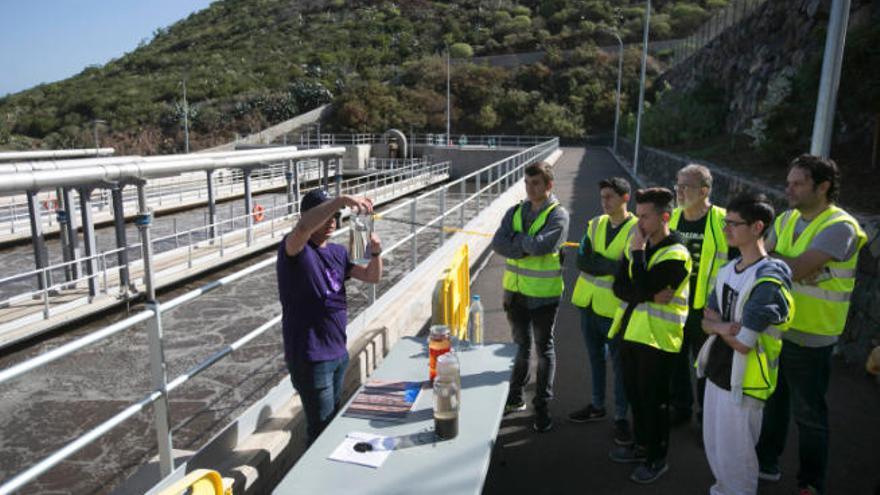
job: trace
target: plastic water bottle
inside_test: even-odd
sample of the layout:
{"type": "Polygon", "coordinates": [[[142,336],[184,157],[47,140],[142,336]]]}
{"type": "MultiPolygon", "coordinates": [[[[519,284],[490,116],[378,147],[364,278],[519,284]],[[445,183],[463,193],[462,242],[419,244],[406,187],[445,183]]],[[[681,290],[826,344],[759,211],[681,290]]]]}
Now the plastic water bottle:
{"type": "Polygon", "coordinates": [[[475,346],[483,345],[484,335],[484,312],[479,295],[473,295],[470,307],[467,327],[467,339],[470,345],[475,346]]]}

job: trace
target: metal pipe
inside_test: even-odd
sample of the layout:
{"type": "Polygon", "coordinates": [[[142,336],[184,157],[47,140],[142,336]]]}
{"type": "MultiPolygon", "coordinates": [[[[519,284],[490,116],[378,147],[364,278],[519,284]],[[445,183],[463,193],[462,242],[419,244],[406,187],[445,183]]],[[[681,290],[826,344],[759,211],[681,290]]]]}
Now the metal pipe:
{"type": "MultiPolygon", "coordinates": [[[[75,260],[79,257],[77,227],[75,211],[75,206],[71,192],[71,188],[63,186],[62,191],[63,200],[66,210],[66,216],[67,222],[65,226],[67,233],[68,242],[67,247],[69,260],[75,260]]],[[[79,264],[71,264],[72,280],[76,280],[80,275],[79,264]]]]}
{"type": "Polygon", "coordinates": [[[821,76],[816,108],[810,154],[825,158],[829,157],[833,133],[835,108],[841,73],[850,6],[851,0],[833,0],[828,24],[821,76]]]}
{"type": "Polygon", "coordinates": [[[119,248],[117,255],[118,266],[119,270],[119,278],[120,294],[127,294],[130,282],[127,249],[127,240],[125,228],[125,224],[124,207],[122,193],[123,185],[117,183],[111,187],[111,191],[113,206],[113,217],[117,248],[119,248]]]}
{"type": "MultiPolygon", "coordinates": [[[[47,266],[47,255],[45,242],[42,230],[42,223],[40,217],[39,204],[37,200],[35,191],[27,191],[27,200],[29,217],[36,270],[41,270],[47,266]]],[[[41,291],[47,289],[50,284],[45,277],[37,276],[38,287],[41,291]]]]}
{"type": "Polygon", "coordinates": [[[208,230],[207,234],[208,238],[213,239],[216,235],[216,203],[214,189],[213,174],[213,170],[206,170],[206,179],[208,202],[208,230]]]}
{"type": "Polygon", "coordinates": [[[157,163],[130,162],[126,164],[104,165],[66,170],[30,171],[13,174],[0,181],[0,194],[20,191],[49,189],[61,186],[80,186],[91,185],[103,182],[122,181],[130,182],[137,179],[146,179],[178,175],[182,173],[225,168],[239,168],[244,166],[304,157],[327,156],[335,156],[342,155],[346,149],[340,147],[301,151],[279,151],[257,156],[202,157],[194,154],[180,157],[172,161],[157,163]]]}
{"type": "Polygon", "coordinates": [[[153,277],[152,256],[152,250],[150,230],[150,225],[152,221],[152,213],[147,206],[145,190],[145,184],[143,181],[137,184],[139,212],[135,222],[140,232],[142,252],[143,274],[147,301],[155,301],[155,290],[153,277]]]}
{"type": "Polygon", "coordinates": [[[253,203],[251,183],[252,168],[242,168],[244,187],[244,205],[246,220],[246,245],[251,247],[253,240],[253,223],[254,219],[253,214],[253,203]]]}
{"type": "Polygon", "coordinates": [[[153,316],[147,324],[152,383],[153,390],[161,393],[154,405],[154,424],[156,431],[158,443],[160,473],[162,478],[168,477],[174,469],[168,395],[167,390],[167,373],[162,338],[161,310],[158,302],[150,299],[146,304],[147,309],[153,312],[153,316]]]}
{"type": "MultiPolygon", "coordinates": [[[[20,159],[18,163],[4,164],[0,165],[0,174],[44,170],[65,170],[73,168],[79,168],[106,165],[135,163],[159,163],[175,161],[185,157],[185,155],[165,155],[144,157],[135,155],[129,156],[95,158],[93,148],[87,158],[82,158],[54,161],[32,161],[33,159],[20,159]]],[[[296,146],[229,151],[198,153],[194,155],[202,158],[206,157],[219,158],[233,156],[256,156],[275,153],[281,150],[297,150],[296,146]]]]}
{"type": "Polygon", "coordinates": [[[30,151],[0,152],[0,162],[33,160],[56,159],[103,156],[112,156],[115,152],[115,148],[90,148],[88,149],[50,150],[30,151]]]}
{"type": "Polygon", "coordinates": [[[84,187],[79,189],[83,236],[86,274],[88,277],[89,300],[97,295],[97,284],[95,279],[96,269],[96,260],[94,256],[96,253],[96,245],[95,232],[91,208],[91,196],[93,189],[89,187],[84,187]]]}

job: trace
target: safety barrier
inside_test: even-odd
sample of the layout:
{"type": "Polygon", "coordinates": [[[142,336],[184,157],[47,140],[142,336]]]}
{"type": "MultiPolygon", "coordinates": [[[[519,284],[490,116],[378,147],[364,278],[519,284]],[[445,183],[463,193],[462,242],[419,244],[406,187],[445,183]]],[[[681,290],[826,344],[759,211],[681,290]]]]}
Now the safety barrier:
{"type": "MultiPolygon", "coordinates": [[[[283,316],[276,315],[238,339],[171,379],[167,375],[169,368],[163,348],[163,315],[205,295],[274,265],[275,259],[269,258],[167,301],[149,301],[145,310],[0,371],[0,384],[6,383],[88,347],[98,344],[108,338],[137,328],[145,322],[149,349],[150,370],[152,375],[151,390],[145,395],[76,437],[40,461],[0,484],[0,495],[11,494],[127,421],[148,410],[152,410],[152,422],[158,442],[158,462],[162,479],[168,477],[176,469],[172,451],[173,437],[170,409],[170,395],[186,383],[218,362],[270,330],[276,330],[283,316]]],[[[558,139],[554,138],[521,151],[456,180],[397,204],[382,213],[388,220],[397,212],[409,212],[409,233],[381,251],[383,259],[409,245],[410,270],[414,270],[420,259],[418,236],[431,229],[442,245],[446,235],[446,223],[457,222],[462,229],[465,224],[465,209],[476,206],[475,211],[523,179],[525,167],[530,163],[545,159],[559,148],[558,139]],[[418,204],[437,204],[440,213],[422,224],[417,223],[418,204]],[[447,196],[458,189],[460,201],[447,207],[447,196]],[[469,190],[469,183],[476,187],[469,190]]],[[[377,285],[371,285],[369,300],[373,303],[377,297],[377,285]]],[[[334,232],[333,237],[348,235],[348,226],[334,232]]]]}
{"type": "Polygon", "coordinates": [[[468,245],[464,244],[457,251],[452,262],[438,281],[435,289],[433,301],[433,323],[447,325],[454,336],[463,340],[466,336],[469,310],[470,294],[469,252],[468,245]]]}

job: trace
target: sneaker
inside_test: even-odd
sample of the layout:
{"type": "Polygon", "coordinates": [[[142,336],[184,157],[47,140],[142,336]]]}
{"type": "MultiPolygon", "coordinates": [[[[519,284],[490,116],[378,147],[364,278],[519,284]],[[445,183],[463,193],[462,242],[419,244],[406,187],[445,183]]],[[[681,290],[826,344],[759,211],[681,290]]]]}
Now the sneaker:
{"type": "Polygon", "coordinates": [[[606,415],[606,411],[605,408],[596,408],[591,404],[584,408],[576,411],[575,411],[568,415],[569,420],[576,423],[581,423],[599,421],[605,419],[606,415]]]}
{"type": "Polygon", "coordinates": [[[668,471],[668,465],[665,460],[650,463],[645,462],[638,466],[633,472],[630,477],[631,480],[640,484],[649,484],[654,482],[668,471]]]}
{"type": "Polygon", "coordinates": [[[634,446],[622,446],[614,447],[609,453],[609,458],[613,461],[619,463],[643,463],[646,459],[646,455],[644,450],[638,446],[634,446]]]}
{"type": "Polygon", "coordinates": [[[768,467],[766,468],[762,467],[759,471],[759,479],[762,480],[772,482],[778,482],[781,478],[781,470],[777,467],[768,467]]]}
{"type": "Polygon", "coordinates": [[[546,412],[538,412],[535,417],[533,425],[533,430],[539,433],[544,433],[549,431],[552,429],[553,425],[552,417],[546,412]]]}
{"type": "Polygon", "coordinates": [[[630,427],[628,421],[625,419],[620,419],[614,421],[614,444],[621,446],[630,446],[634,443],[630,427]]]}
{"type": "Polygon", "coordinates": [[[526,410],[527,407],[525,402],[521,399],[517,401],[508,401],[505,406],[504,413],[506,414],[516,412],[520,412],[526,410]]]}

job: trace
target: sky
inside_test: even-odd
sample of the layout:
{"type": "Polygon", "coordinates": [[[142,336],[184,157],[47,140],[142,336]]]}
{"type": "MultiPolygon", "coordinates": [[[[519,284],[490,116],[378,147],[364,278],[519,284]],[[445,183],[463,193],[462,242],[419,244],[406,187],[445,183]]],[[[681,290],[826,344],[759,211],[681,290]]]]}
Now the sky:
{"type": "Polygon", "coordinates": [[[75,75],[90,65],[102,65],[109,61],[135,49],[142,39],[149,41],[157,28],[169,26],[192,13],[208,6],[213,0],[0,0],[0,97],[44,83],[53,82],[75,75]]]}

